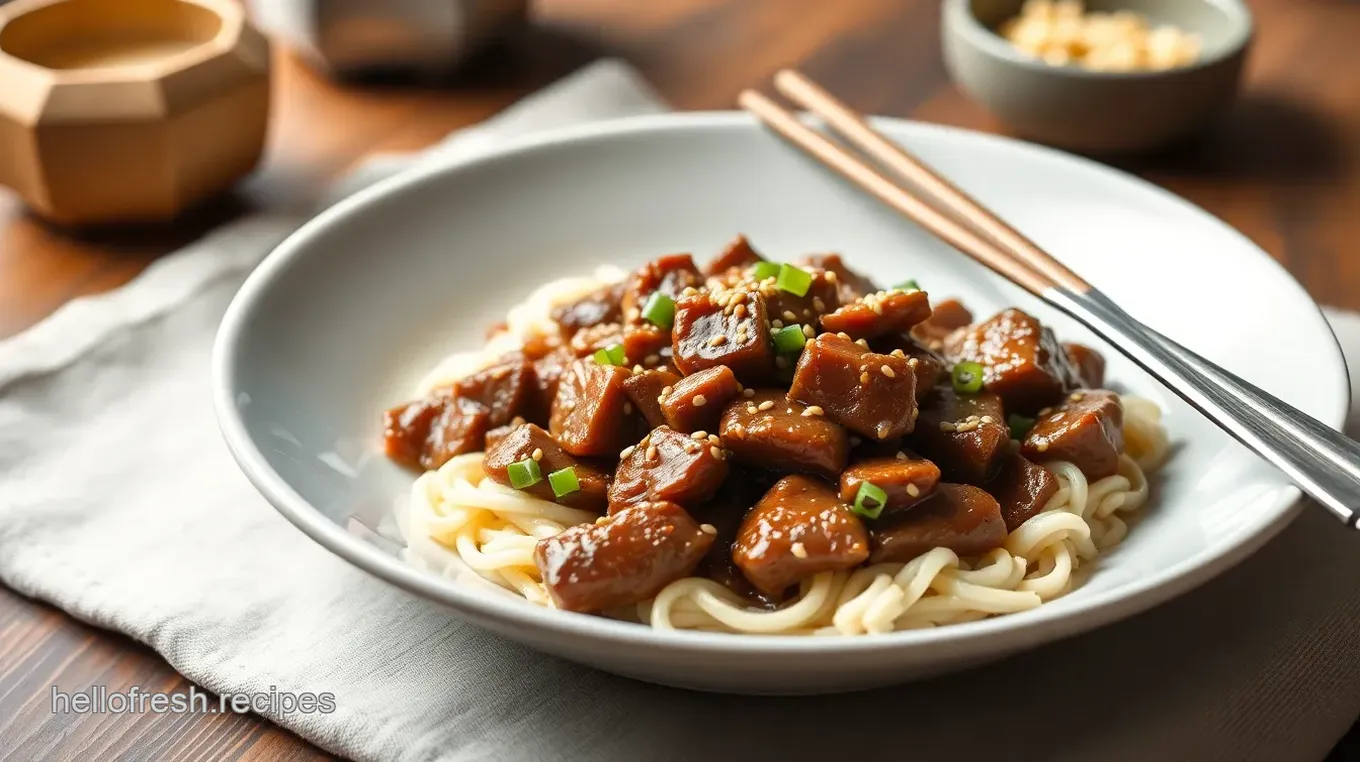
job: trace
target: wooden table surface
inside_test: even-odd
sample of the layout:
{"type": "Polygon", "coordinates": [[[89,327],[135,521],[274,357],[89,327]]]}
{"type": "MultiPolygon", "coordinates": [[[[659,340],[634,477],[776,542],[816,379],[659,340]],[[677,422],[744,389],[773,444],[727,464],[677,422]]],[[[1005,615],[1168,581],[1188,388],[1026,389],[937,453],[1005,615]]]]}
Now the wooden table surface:
{"type": "MultiPolygon", "coordinates": [[[[418,148],[463,125],[477,122],[531,91],[602,55],[631,61],[677,109],[729,109],[741,87],[766,83],[776,69],[795,64],[862,110],[998,132],[1006,131],[949,84],[940,58],[939,0],[544,0],[537,4],[535,27],[449,82],[423,86],[390,82],[337,86],[310,72],[287,55],[279,56],[271,147],[261,170],[234,195],[210,204],[171,227],[77,234],[45,227],[0,189],[0,338],[24,330],[73,298],[117,287],[161,255],[248,209],[307,200],[342,170],[372,151],[418,148]]],[[[1233,112],[1201,139],[1159,156],[1115,163],[1205,207],[1242,231],[1287,267],[1321,303],[1360,309],[1360,256],[1351,255],[1360,234],[1360,4],[1346,0],[1252,0],[1259,27],[1243,98],[1233,112]]],[[[187,691],[190,684],[148,649],[123,637],[89,627],[0,586],[0,740],[0,759],[105,759],[125,753],[136,759],[311,759],[327,755],[254,715],[52,715],[49,686],[74,691],[101,684],[116,692],[135,684],[149,691],[187,691]]]]}

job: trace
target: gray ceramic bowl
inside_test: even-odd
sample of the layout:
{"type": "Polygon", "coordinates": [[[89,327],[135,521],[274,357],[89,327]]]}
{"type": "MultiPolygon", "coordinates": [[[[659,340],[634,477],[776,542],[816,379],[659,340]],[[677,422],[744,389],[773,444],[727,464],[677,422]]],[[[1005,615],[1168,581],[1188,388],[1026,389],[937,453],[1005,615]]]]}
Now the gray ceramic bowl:
{"type": "Polygon", "coordinates": [[[1007,19],[1018,14],[1024,0],[944,0],[943,43],[946,65],[957,84],[1023,137],[1084,153],[1125,153],[1155,148],[1186,136],[1220,113],[1235,97],[1253,30],[1252,14],[1240,0],[1087,0],[1088,10],[1133,10],[1160,24],[1169,23],[1202,36],[1203,52],[1199,61],[1191,66],[1156,72],[1114,73],[1088,71],[1074,66],[1053,66],[1024,55],[994,31],[1007,19]]]}

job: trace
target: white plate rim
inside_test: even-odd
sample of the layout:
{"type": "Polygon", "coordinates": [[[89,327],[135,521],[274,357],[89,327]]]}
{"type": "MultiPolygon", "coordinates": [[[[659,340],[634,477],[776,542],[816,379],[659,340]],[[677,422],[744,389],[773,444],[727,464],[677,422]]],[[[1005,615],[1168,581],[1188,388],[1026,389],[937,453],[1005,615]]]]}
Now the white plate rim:
{"type": "MultiPolygon", "coordinates": [[[[476,156],[441,158],[386,179],[341,200],[308,221],[276,247],[246,279],[225,312],[214,344],[212,363],[213,399],[220,429],[231,454],[252,484],[285,518],[327,550],[384,581],[474,617],[486,617],[505,627],[522,627],[594,640],[646,644],[693,653],[787,655],[875,651],[969,643],[1009,634],[1010,641],[1035,645],[1075,635],[1152,608],[1212,579],[1251,555],[1288,525],[1302,509],[1301,492],[1294,486],[1284,487],[1257,520],[1238,529],[1237,542],[1192,556],[1111,590],[1098,591],[1058,612],[1046,607],[944,627],[902,631],[873,636],[801,637],[656,630],[637,624],[537,607],[510,598],[472,591],[409,564],[363,541],[323,515],[276,473],[252,441],[236,409],[233,379],[246,319],[273,279],[293,263],[315,233],[393,193],[425,183],[436,177],[538,150],[552,150],[577,142],[652,131],[748,128],[761,129],[753,117],[732,110],[634,116],[550,130],[520,138],[476,156]]],[[[1270,263],[1279,277],[1293,283],[1314,307],[1319,328],[1332,338],[1328,370],[1346,374],[1346,365],[1336,338],[1319,307],[1279,263],[1231,226],[1194,204],[1137,177],[1075,155],[1010,138],[948,126],[876,116],[872,123],[886,130],[941,132],[953,140],[1002,143],[1009,150],[1037,153],[1133,183],[1171,203],[1197,213],[1224,233],[1239,238],[1270,263]]],[[[1340,431],[1350,406],[1350,390],[1344,383],[1325,424],[1340,431]]]]}

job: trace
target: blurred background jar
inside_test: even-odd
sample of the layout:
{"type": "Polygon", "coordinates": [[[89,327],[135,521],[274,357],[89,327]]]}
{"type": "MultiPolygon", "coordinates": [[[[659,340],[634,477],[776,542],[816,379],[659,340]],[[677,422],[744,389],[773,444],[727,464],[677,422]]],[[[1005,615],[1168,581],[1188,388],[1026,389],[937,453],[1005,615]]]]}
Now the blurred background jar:
{"type": "Polygon", "coordinates": [[[425,76],[439,76],[452,72],[473,53],[527,22],[529,0],[246,0],[254,22],[267,33],[302,54],[312,65],[339,77],[375,71],[406,71],[425,76]]]}

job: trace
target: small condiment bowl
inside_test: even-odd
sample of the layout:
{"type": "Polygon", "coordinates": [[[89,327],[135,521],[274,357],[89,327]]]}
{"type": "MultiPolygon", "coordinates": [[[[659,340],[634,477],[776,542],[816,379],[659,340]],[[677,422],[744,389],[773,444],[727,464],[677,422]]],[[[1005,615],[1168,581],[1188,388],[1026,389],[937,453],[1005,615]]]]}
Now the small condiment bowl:
{"type": "Polygon", "coordinates": [[[1024,0],[945,0],[942,27],[945,63],[957,84],[1021,136],[1061,148],[1093,154],[1131,153],[1159,147],[1189,135],[1223,111],[1236,95],[1253,30],[1252,14],[1241,0],[1087,0],[1087,11],[1130,11],[1144,16],[1154,25],[1169,24],[1199,36],[1203,48],[1193,65],[1155,71],[1109,72],[1088,70],[1075,65],[1053,65],[1022,53],[996,31],[1005,21],[1019,14],[1024,0]]]}
{"type": "Polygon", "coordinates": [[[255,166],[263,151],[268,121],[270,52],[267,40],[247,21],[240,6],[231,0],[17,0],[0,8],[0,183],[15,190],[38,215],[66,225],[155,222],[171,219],[185,209],[229,187],[255,166]]]}

